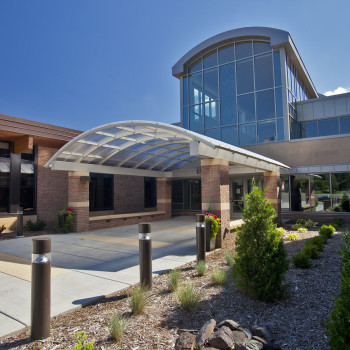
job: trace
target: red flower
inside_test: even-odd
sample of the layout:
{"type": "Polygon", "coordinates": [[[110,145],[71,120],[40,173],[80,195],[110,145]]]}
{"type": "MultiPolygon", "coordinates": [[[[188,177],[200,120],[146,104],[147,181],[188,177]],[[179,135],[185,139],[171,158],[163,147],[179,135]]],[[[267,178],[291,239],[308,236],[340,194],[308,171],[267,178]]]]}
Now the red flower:
{"type": "Polygon", "coordinates": [[[72,214],[73,210],[71,208],[67,208],[66,210],[67,212],[71,212],[72,214]]]}

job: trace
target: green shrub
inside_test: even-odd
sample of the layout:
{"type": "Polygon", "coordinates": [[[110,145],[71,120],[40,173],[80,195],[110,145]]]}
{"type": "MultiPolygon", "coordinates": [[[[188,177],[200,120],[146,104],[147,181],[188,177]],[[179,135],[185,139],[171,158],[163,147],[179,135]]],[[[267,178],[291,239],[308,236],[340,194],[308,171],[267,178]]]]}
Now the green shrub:
{"type": "Polygon", "coordinates": [[[0,228],[0,233],[1,233],[6,229],[5,225],[1,225],[0,228]]]}
{"type": "Polygon", "coordinates": [[[207,266],[205,261],[204,260],[200,260],[195,266],[196,271],[197,271],[200,276],[204,276],[207,269],[207,266]]]}
{"type": "Polygon", "coordinates": [[[122,315],[118,314],[112,316],[109,320],[108,324],[108,328],[110,333],[111,338],[118,342],[120,341],[127,327],[127,321],[122,315]]]}
{"type": "Polygon", "coordinates": [[[276,229],[279,235],[282,236],[286,235],[287,233],[287,231],[282,227],[280,227],[276,229]]]}
{"type": "Polygon", "coordinates": [[[331,225],[327,226],[328,225],[322,225],[322,226],[319,231],[320,236],[322,236],[328,239],[331,238],[332,234],[335,232],[335,228],[331,225]]]}
{"type": "Polygon", "coordinates": [[[172,292],[176,291],[178,287],[181,274],[180,270],[176,269],[174,269],[169,272],[167,276],[167,283],[168,289],[172,292]]]}
{"type": "Polygon", "coordinates": [[[94,350],[94,341],[86,341],[87,337],[85,333],[85,332],[82,331],[75,334],[74,337],[77,341],[73,347],[72,350],[94,350]]]}
{"type": "Polygon", "coordinates": [[[295,241],[300,239],[301,238],[297,235],[299,234],[294,233],[290,233],[288,234],[283,237],[285,239],[283,240],[291,241],[295,241]]]}
{"type": "Polygon", "coordinates": [[[178,298],[183,308],[188,311],[191,311],[195,309],[199,306],[201,300],[200,293],[189,283],[187,283],[187,284],[179,288],[178,294],[178,298]]]}
{"type": "Polygon", "coordinates": [[[299,268],[308,268],[311,266],[311,262],[310,257],[308,254],[302,251],[300,251],[291,257],[294,265],[299,268]]]}
{"type": "Polygon", "coordinates": [[[331,223],[332,226],[337,230],[338,230],[342,227],[344,223],[343,219],[339,218],[335,218],[331,223]]]}
{"type": "Polygon", "coordinates": [[[320,253],[319,252],[318,247],[314,244],[308,244],[310,245],[305,245],[303,249],[302,250],[304,253],[309,255],[311,259],[316,259],[318,258],[320,253]]]}
{"type": "Polygon", "coordinates": [[[253,191],[245,196],[246,205],[243,211],[243,225],[237,230],[236,249],[237,254],[234,267],[233,276],[237,283],[237,286],[246,291],[255,298],[266,301],[271,301],[275,299],[280,298],[284,295],[284,288],[283,283],[288,266],[287,254],[282,240],[273,221],[277,216],[275,211],[271,204],[264,196],[264,192],[256,186],[253,181],[253,191]]]}
{"type": "Polygon", "coordinates": [[[305,227],[301,224],[297,223],[293,225],[292,228],[292,229],[296,231],[300,228],[301,228],[305,227]]]}
{"type": "Polygon", "coordinates": [[[226,271],[217,267],[213,270],[213,273],[211,277],[211,280],[213,284],[220,285],[224,283],[226,279],[226,271]]]}
{"type": "Polygon", "coordinates": [[[303,226],[305,225],[306,221],[305,219],[298,219],[296,223],[303,226]]]}
{"type": "Polygon", "coordinates": [[[35,222],[30,221],[32,220],[28,220],[26,224],[26,228],[30,231],[39,231],[43,229],[46,225],[46,223],[42,220],[38,220],[35,222]]]}
{"type": "Polygon", "coordinates": [[[344,193],[342,199],[341,198],[341,203],[340,205],[343,211],[348,212],[350,211],[350,202],[349,197],[347,193],[344,193]]]}
{"type": "Polygon", "coordinates": [[[129,305],[132,311],[133,315],[137,315],[142,313],[144,309],[144,308],[147,304],[147,297],[144,289],[141,285],[141,287],[136,288],[130,296],[129,294],[129,305]]]}
{"type": "Polygon", "coordinates": [[[315,245],[319,251],[323,251],[324,244],[327,242],[327,238],[326,238],[322,236],[317,236],[308,240],[305,245],[315,245]]]}
{"type": "Polygon", "coordinates": [[[340,290],[338,298],[335,300],[334,304],[335,308],[332,312],[326,325],[327,332],[329,336],[328,341],[331,350],[350,349],[350,331],[349,333],[350,325],[350,231],[347,230],[344,235],[345,239],[345,246],[341,252],[342,257],[341,276],[340,290]]]}
{"type": "Polygon", "coordinates": [[[305,227],[310,228],[317,226],[317,222],[315,222],[310,219],[305,222],[305,227]]]}
{"type": "Polygon", "coordinates": [[[227,264],[231,267],[233,267],[235,261],[233,252],[230,250],[228,251],[226,251],[225,256],[227,264]]]}
{"type": "Polygon", "coordinates": [[[298,228],[298,232],[300,233],[304,233],[308,232],[307,228],[303,227],[299,227],[301,228],[298,228]]]}

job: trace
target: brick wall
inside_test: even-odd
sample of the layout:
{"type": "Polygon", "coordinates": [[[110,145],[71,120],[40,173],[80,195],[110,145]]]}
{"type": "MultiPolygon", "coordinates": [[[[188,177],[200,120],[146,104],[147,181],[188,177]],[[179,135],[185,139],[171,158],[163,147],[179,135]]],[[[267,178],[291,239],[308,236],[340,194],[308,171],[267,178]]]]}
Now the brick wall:
{"type": "Polygon", "coordinates": [[[280,189],[280,174],[276,172],[265,172],[264,175],[264,183],[265,197],[269,200],[276,211],[277,215],[277,222],[280,223],[281,206],[280,189]]]}
{"type": "Polygon", "coordinates": [[[172,204],[171,200],[172,196],[172,192],[171,179],[167,178],[157,178],[157,210],[160,211],[164,211],[168,214],[166,214],[166,218],[171,218],[172,216],[172,204]]]}
{"type": "Polygon", "coordinates": [[[114,175],[114,210],[115,214],[123,214],[127,213],[140,212],[144,211],[144,177],[138,176],[134,176],[114,175]]]}
{"type": "Polygon", "coordinates": [[[49,228],[55,228],[56,222],[57,212],[67,206],[68,202],[68,175],[66,171],[53,171],[44,167],[47,161],[56,153],[57,149],[39,146],[38,148],[37,169],[37,213],[38,219],[44,220],[48,227],[49,228]]]}

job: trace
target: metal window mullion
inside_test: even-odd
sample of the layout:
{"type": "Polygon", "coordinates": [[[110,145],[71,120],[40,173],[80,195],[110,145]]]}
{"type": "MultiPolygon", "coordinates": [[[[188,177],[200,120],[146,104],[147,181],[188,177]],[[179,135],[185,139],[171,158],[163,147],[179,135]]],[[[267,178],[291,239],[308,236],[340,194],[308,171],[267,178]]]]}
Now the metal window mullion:
{"type": "Polygon", "coordinates": [[[332,182],[332,173],[329,173],[330,181],[330,191],[331,207],[332,211],[334,211],[333,204],[333,197],[332,182]]]}
{"type": "MultiPolygon", "coordinates": [[[[253,64],[253,80],[254,92],[253,90],[254,98],[254,107],[255,105],[254,112],[255,119],[256,131],[256,139],[255,144],[258,144],[258,128],[257,123],[258,125],[257,114],[256,97],[256,90],[255,77],[256,79],[255,70],[255,58],[254,53],[252,58],[253,64]]],[[[253,51],[253,41],[252,44],[252,53],[253,51]]]]}

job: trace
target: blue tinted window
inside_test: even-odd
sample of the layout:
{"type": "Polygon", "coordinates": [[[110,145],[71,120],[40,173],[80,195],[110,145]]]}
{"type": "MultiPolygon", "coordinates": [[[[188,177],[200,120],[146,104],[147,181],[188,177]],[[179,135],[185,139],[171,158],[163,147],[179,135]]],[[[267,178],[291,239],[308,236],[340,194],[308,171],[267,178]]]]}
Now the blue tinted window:
{"type": "Polygon", "coordinates": [[[276,109],[276,117],[283,117],[283,105],[282,92],[282,88],[277,88],[275,89],[276,109]]]}
{"type": "Polygon", "coordinates": [[[239,128],[239,144],[242,145],[256,144],[256,123],[252,124],[246,125],[240,125],[239,128]]]}
{"type": "Polygon", "coordinates": [[[218,73],[217,68],[209,70],[208,70],[204,72],[204,101],[207,102],[218,99],[218,73]]]}
{"type": "Polygon", "coordinates": [[[203,123],[203,118],[202,105],[196,105],[190,107],[190,130],[196,131],[200,130],[204,128],[203,123]]]}
{"type": "Polygon", "coordinates": [[[274,95],[274,91],[275,90],[271,89],[269,90],[261,91],[256,93],[256,107],[257,119],[260,120],[270,119],[275,117],[275,108],[274,95]]]}
{"type": "Polygon", "coordinates": [[[236,58],[237,60],[248,57],[252,56],[252,43],[250,42],[244,42],[240,43],[237,43],[235,47],[236,48],[235,53],[236,51],[236,58]]]}
{"type": "Polygon", "coordinates": [[[234,63],[226,65],[220,67],[220,105],[221,121],[221,125],[229,125],[237,123],[236,106],[235,78],[235,67],[234,63]]]}
{"type": "Polygon", "coordinates": [[[248,94],[246,95],[238,96],[237,100],[238,108],[238,117],[239,123],[245,123],[253,121],[255,121],[255,111],[254,94],[248,94]]]}
{"type": "Polygon", "coordinates": [[[348,117],[341,117],[340,120],[340,133],[342,134],[346,134],[350,133],[350,116],[346,116],[348,117]]]}
{"type": "Polygon", "coordinates": [[[277,137],[278,141],[283,141],[284,139],[284,126],[283,119],[281,118],[279,119],[277,119],[277,137]]]}
{"type": "Polygon", "coordinates": [[[183,104],[184,106],[188,105],[188,81],[187,77],[184,77],[183,80],[183,104]]]}
{"type": "Polygon", "coordinates": [[[268,122],[264,122],[258,123],[258,143],[262,143],[271,142],[276,140],[276,122],[274,121],[270,121],[268,122]]]}
{"type": "Polygon", "coordinates": [[[206,130],[205,133],[206,136],[219,140],[220,140],[220,129],[209,129],[211,130],[206,130]]]}
{"type": "Polygon", "coordinates": [[[218,102],[216,101],[208,103],[206,103],[204,105],[205,117],[205,127],[206,129],[216,127],[220,126],[219,125],[219,121],[218,106],[218,102]]]}
{"type": "Polygon", "coordinates": [[[213,67],[217,65],[217,54],[216,50],[215,50],[204,56],[203,61],[203,65],[204,69],[207,68],[213,67]]]}
{"type": "Polygon", "coordinates": [[[201,103],[202,101],[202,73],[196,73],[198,74],[193,74],[189,76],[189,98],[190,104],[194,104],[201,103]]]}
{"type": "Polygon", "coordinates": [[[222,141],[233,145],[238,145],[238,136],[237,132],[238,130],[237,126],[231,126],[229,127],[225,127],[221,128],[222,136],[222,141]]]}
{"type": "Polygon", "coordinates": [[[264,53],[270,51],[271,51],[272,47],[271,47],[270,43],[264,42],[253,42],[253,47],[254,55],[261,54],[259,53],[264,53]]]}
{"type": "Polygon", "coordinates": [[[319,136],[322,136],[335,135],[339,133],[338,118],[333,118],[335,119],[328,119],[320,120],[318,121],[319,131],[319,136]]]}
{"type": "Polygon", "coordinates": [[[200,59],[196,61],[192,64],[189,66],[188,71],[189,72],[193,72],[191,73],[196,72],[202,70],[202,60],[200,57],[200,59]]]}
{"type": "Polygon", "coordinates": [[[188,107],[184,107],[183,114],[183,126],[185,129],[189,129],[189,119],[188,112],[189,114],[189,109],[188,107]]]}
{"type": "Polygon", "coordinates": [[[234,61],[234,45],[230,45],[220,48],[219,49],[218,54],[219,64],[222,64],[234,61]]]}
{"type": "Polygon", "coordinates": [[[248,59],[237,62],[237,90],[238,94],[246,93],[248,92],[252,92],[254,89],[253,63],[253,59],[251,58],[249,59],[248,59]]]}
{"type": "Polygon", "coordinates": [[[270,88],[274,87],[273,86],[273,71],[272,58],[272,54],[268,53],[270,54],[266,54],[258,56],[257,55],[254,59],[255,77],[255,88],[256,90],[260,90],[270,88]]]}
{"type": "Polygon", "coordinates": [[[301,133],[302,133],[301,137],[305,137],[307,138],[312,137],[316,137],[318,136],[317,121],[312,121],[308,122],[305,122],[301,127],[301,133]]]}
{"type": "Polygon", "coordinates": [[[275,86],[281,86],[281,70],[280,59],[280,55],[279,51],[274,51],[273,55],[274,57],[274,72],[275,82],[275,86]]]}

